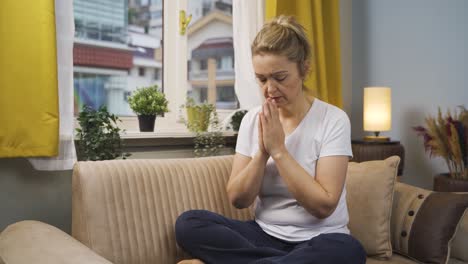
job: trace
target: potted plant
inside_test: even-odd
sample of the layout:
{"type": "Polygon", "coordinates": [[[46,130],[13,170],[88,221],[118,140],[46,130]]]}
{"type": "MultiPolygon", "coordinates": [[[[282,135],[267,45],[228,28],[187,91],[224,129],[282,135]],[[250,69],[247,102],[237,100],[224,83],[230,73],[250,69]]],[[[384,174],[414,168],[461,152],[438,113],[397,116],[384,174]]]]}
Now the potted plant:
{"type": "Polygon", "coordinates": [[[157,85],[139,88],[135,91],[132,94],[128,99],[129,104],[131,109],[137,114],[138,118],[140,131],[145,132],[150,132],[154,131],[154,126],[155,120],[157,115],[161,115],[169,111],[168,108],[168,102],[166,98],[164,93],[159,90],[157,85]]]}
{"type": "MultiPolygon", "coordinates": [[[[203,123],[199,123],[195,122],[194,124],[202,124],[202,128],[205,130],[197,130],[194,140],[194,151],[195,157],[200,157],[215,156],[220,154],[220,150],[224,147],[225,144],[221,129],[219,125],[219,120],[213,105],[211,112],[212,113],[208,118],[207,124],[203,123]]],[[[201,122],[205,122],[204,118],[201,122]]]]}
{"type": "Polygon", "coordinates": [[[431,156],[438,156],[444,159],[448,167],[449,173],[438,175],[434,178],[434,190],[439,191],[468,191],[468,110],[463,106],[459,106],[460,112],[455,111],[453,115],[448,110],[447,115],[443,116],[439,107],[437,118],[433,117],[429,117],[425,119],[427,127],[418,126],[413,128],[424,140],[424,146],[431,156]]]}
{"type": "Polygon", "coordinates": [[[186,104],[182,106],[186,108],[187,118],[186,125],[189,130],[193,132],[203,132],[207,131],[210,123],[210,119],[213,118],[211,114],[216,114],[215,108],[213,104],[210,104],[205,102],[199,104],[195,103],[194,99],[189,96],[186,100],[186,104]]]}
{"type": "Polygon", "coordinates": [[[246,110],[237,110],[231,117],[230,125],[234,131],[238,132],[240,127],[241,122],[244,116],[248,111],[246,110]]]}
{"type": "Polygon", "coordinates": [[[214,105],[205,102],[197,104],[193,98],[188,97],[186,100],[186,104],[181,106],[186,108],[187,116],[187,120],[184,121],[189,130],[196,133],[194,140],[194,151],[195,157],[199,157],[214,156],[219,154],[221,149],[224,147],[224,140],[219,123],[219,120],[214,105]]]}
{"type": "Polygon", "coordinates": [[[128,153],[123,153],[123,143],[120,136],[121,129],[117,126],[117,122],[121,120],[115,115],[108,112],[105,106],[100,107],[97,111],[86,105],[85,105],[83,109],[79,114],[77,119],[79,123],[80,127],[76,129],[77,133],[77,155],[79,160],[90,160],[94,161],[99,160],[107,160],[119,158],[124,159],[131,155],[128,153]]]}

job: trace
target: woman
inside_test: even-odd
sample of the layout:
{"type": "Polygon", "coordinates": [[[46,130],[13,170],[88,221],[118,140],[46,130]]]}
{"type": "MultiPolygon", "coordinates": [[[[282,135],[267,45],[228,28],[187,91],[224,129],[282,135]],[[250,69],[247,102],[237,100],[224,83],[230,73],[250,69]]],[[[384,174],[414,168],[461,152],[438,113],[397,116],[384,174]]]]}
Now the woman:
{"type": "Polygon", "coordinates": [[[243,119],[239,131],[231,175],[227,185],[227,193],[232,204],[238,208],[246,208],[255,202],[255,220],[245,222],[229,219],[209,211],[195,210],[183,213],[176,222],[176,238],[179,245],[197,259],[184,261],[179,263],[339,263],[365,263],[365,252],[360,243],[350,235],[347,227],[348,215],[344,186],[349,156],[352,156],[350,140],[350,124],[347,115],[341,110],[316,98],[310,100],[305,97],[303,82],[308,72],[311,50],[303,28],[291,17],[281,16],[263,26],[251,45],[254,70],[265,101],[262,106],[249,111],[243,119]]]}

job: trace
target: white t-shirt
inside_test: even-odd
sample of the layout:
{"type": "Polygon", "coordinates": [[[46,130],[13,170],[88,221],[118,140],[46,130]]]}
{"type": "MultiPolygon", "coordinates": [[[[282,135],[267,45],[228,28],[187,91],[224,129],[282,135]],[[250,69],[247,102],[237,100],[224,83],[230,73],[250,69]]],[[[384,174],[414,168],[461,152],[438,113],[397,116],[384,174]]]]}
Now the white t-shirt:
{"type": "MultiPolygon", "coordinates": [[[[271,156],[267,162],[260,192],[255,202],[255,219],[265,232],[277,238],[289,241],[303,241],[308,240],[323,233],[349,233],[347,225],[349,219],[346,201],[346,190],[344,189],[334,212],[328,218],[322,219],[314,217],[301,206],[288,190],[277,169],[271,156]]],[[[285,147],[294,158],[311,176],[315,178],[316,162],[320,157],[340,155],[352,156],[350,133],[350,122],[345,112],[334,106],[314,98],[312,106],[294,131],[285,137],[285,147]]],[[[243,118],[239,131],[236,148],[236,152],[246,156],[253,157],[258,150],[258,114],[262,107],[256,107],[248,112],[243,118]]]]}

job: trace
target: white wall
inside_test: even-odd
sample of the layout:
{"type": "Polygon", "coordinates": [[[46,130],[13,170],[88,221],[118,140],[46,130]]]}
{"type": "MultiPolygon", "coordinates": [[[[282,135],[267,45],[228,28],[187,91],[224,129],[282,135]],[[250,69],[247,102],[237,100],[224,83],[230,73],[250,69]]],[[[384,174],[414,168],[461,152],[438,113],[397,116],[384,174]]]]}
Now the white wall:
{"type": "Polygon", "coordinates": [[[421,139],[417,137],[412,127],[418,125],[423,125],[425,116],[436,114],[439,105],[441,109],[454,108],[458,105],[468,105],[468,0],[353,0],[352,7],[352,132],[353,138],[361,138],[364,134],[362,130],[362,88],[366,86],[388,86],[392,88],[392,130],[386,134],[393,139],[401,141],[406,150],[405,169],[402,181],[423,187],[432,187],[432,176],[438,173],[448,171],[446,166],[441,159],[431,159],[425,154],[421,139]]]}

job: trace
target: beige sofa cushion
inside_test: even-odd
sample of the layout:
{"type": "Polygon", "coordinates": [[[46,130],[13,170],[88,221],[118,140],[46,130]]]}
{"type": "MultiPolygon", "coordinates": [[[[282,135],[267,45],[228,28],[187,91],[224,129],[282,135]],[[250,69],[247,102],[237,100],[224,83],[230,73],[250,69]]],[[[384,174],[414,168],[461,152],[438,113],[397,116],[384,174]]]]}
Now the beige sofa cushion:
{"type": "Polygon", "coordinates": [[[375,258],[386,259],[392,256],[390,225],[394,188],[400,158],[395,155],[384,160],[374,161],[369,161],[360,163],[350,162],[348,167],[348,171],[346,183],[347,193],[347,200],[350,220],[348,225],[352,235],[360,241],[364,247],[368,255],[375,258]]]}

